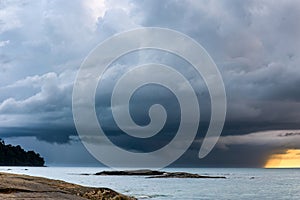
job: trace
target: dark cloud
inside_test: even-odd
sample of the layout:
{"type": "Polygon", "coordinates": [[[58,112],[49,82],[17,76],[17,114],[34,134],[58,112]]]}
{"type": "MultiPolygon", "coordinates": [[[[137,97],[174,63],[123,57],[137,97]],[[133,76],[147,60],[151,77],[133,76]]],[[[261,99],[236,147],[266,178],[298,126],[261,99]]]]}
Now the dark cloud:
{"type": "Polygon", "coordinates": [[[50,124],[44,124],[43,126],[39,127],[16,127],[0,128],[1,136],[1,137],[6,138],[7,138],[30,137],[35,138],[38,140],[47,142],[52,144],[56,143],[57,144],[66,144],[71,142],[72,140],[72,136],[73,136],[77,135],[75,127],[63,127],[55,126],[55,127],[50,124]]]}
{"type": "MultiPolygon", "coordinates": [[[[5,0],[0,2],[0,119],[1,137],[19,137],[32,136],[41,141],[46,141],[52,144],[70,144],[76,133],[73,122],[71,106],[72,89],[77,70],[81,62],[92,48],[106,38],[121,31],[143,26],[154,26],[170,28],[183,32],[202,44],[217,64],[223,77],[228,99],[228,110],[225,126],[219,144],[226,145],[226,150],[218,147],[205,159],[197,161],[198,143],[194,144],[191,148],[176,164],[189,163],[210,166],[262,166],[269,155],[277,149],[281,151],[292,146],[281,147],[274,145],[265,146],[247,141],[247,144],[230,142],[238,138],[243,141],[254,132],[272,130],[288,130],[281,132],[281,139],[288,136],[298,141],[297,134],[289,131],[300,128],[300,93],[298,87],[300,83],[300,27],[298,23],[300,19],[300,2],[295,0],[273,2],[268,0],[258,1],[177,1],[165,0],[144,1],[134,0],[122,1],[114,0],[99,4],[98,1],[86,3],[79,0],[68,2],[53,1],[49,2],[9,1],[5,0]]],[[[135,122],[141,125],[149,124],[148,109],[154,103],[160,103],[165,106],[170,118],[160,134],[155,138],[143,141],[128,136],[117,128],[111,113],[110,98],[113,87],[117,80],[130,66],[150,62],[157,62],[171,65],[187,77],[197,92],[201,111],[201,120],[197,140],[201,140],[207,128],[210,115],[210,102],[208,92],[201,77],[197,76],[188,64],[173,55],[160,52],[148,51],[133,53],[113,64],[104,77],[96,96],[98,114],[102,113],[99,119],[112,141],[124,148],[134,151],[148,151],[159,148],[170,141],[178,126],[179,104],[171,93],[154,87],[143,88],[134,95],[130,107],[130,111],[135,122]],[[156,94],[155,99],[147,94],[156,94]]],[[[263,138],[265,133],[257,133],[252,139],[263,138]]],[[[269,139],[281,140],[268,134],[269,139]]],[[[292,141],[282,139],[288,143],[292,141]]]]}
{"type": "Polygon", "coordinates": [[[198,154],[202,141],[203,140],[196,140],[187,153],[180,158],[177,162],[172,165],[177,166],[182,166],[189,167],[193,166],[212,167],[264,167],[268,159],[274,154],[282,153],[283,154],[290,149],[300,149],[300,143],[299,130],[278,130],[276,131],[265,131],[257,132],[241,135],[237,135],[221,136],[216,146],[210,154],[206,157],[202,159],[197,159],[198,154]]]}

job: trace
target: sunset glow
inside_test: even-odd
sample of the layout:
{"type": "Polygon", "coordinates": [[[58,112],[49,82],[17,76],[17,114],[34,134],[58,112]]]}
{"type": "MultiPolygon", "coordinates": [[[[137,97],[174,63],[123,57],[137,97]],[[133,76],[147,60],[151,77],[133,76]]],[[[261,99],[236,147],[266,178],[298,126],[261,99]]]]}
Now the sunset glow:
{"type": "Polygon", "coordinates": [[[264,167],[267,168],[300,168],[300,149],[290,149],[285,152],[286,153],[278,154],[273,154],[269,159],[265,165],[264,167]]]}

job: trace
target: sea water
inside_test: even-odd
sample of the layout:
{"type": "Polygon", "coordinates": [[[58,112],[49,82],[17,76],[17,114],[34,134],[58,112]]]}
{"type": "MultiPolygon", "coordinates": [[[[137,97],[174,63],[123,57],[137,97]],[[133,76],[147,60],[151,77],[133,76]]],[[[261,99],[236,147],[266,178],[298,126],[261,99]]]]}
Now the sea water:
{"type": "Polygon", "coordinates": [[[93,174],[100,171],[107,170],[106,168],[74,167],[0,167],[0,172],[5,172],[37,176],[61,180],[86,186],[99,187],[107,187],[127,195],[135,196],[139,199],[168,200],[177,199],[226,199],[230,200],[249,199],[268,199],[272,200],[277,199],[296,200],[300,200],[300,169],[269,169],[247,168],[168,168],[163,170],[172,172],[177,171],[182,171],[192,173],[197,173],[202,175],[221,176],[225,176],[227,179],[212,179],[172,178],[165,178],[151,179],[139,176],[110,176],[80,175],[83,173],[93,174]]]}

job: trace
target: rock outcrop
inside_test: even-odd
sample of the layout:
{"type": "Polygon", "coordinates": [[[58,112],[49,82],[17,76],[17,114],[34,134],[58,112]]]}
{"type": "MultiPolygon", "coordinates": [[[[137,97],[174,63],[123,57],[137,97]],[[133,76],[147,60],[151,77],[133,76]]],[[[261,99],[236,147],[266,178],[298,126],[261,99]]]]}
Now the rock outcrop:
{"type": "Polygon", "coordinates": [[[57,180],[53,180],[49,179],[24,175],[11,174],[7,173],[0,173],[0,200],[23,199],[37,199],[58,200],[56,199],[65,200],[82,200],[86,199],[97,200],[135,200],[135,198],[126,196],[107,188],[100,188],[86,187],[57,180]]]}
{"type": "MultiPolygon", "coordinates": [[[[227,178],[223,176],[207,176],[196,174],[184,172],[169,172],[152,170],[144,169],[141,170],[136,170],[116,171],[104,171],[93,174],[96,175],[100,175],[105,176],[103,175],[120,176],[146,176],[146,178],[227,178]]],[[[84,175],[89,175],[87,174],[86,174],[84,175]]]]}

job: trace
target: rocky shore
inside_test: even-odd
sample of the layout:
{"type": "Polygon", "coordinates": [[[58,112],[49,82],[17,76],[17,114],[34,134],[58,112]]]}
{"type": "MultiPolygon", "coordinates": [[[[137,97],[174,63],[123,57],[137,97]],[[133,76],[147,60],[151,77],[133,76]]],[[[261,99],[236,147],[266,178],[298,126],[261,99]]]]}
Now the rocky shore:
{"type": "Polygon", "coordinates": [[[100,188],[86,187],[57,180],[54,180],[38,177],[5,173],[0,173],[0,200],[17,199],[33,199],[62,200],[82,200],[86,199],[97,200],[135,200],[135,198],[126,196],[107,188],[100,188]]]}

